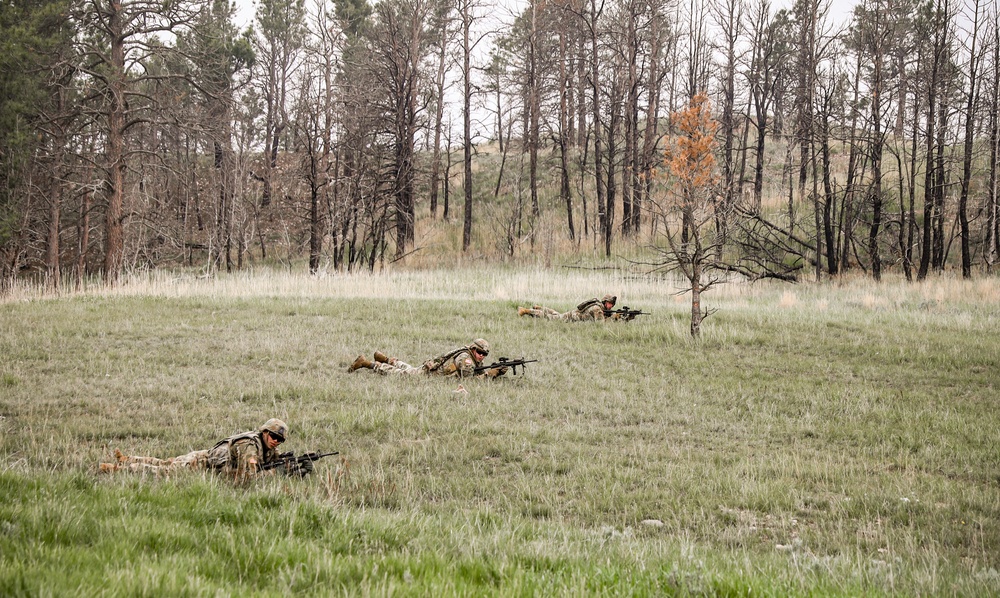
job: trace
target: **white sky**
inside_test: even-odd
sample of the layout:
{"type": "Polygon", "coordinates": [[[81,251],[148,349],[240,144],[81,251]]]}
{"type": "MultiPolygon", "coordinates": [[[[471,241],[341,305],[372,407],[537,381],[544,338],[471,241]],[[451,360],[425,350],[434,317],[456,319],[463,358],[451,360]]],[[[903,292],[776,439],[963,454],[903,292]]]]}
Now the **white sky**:
{"type": "MultiPolygon", "coordinates": [[[[846,24],[849,20],[853,9],[858,3],[858,0],[828,0],[829,8],[828,12],[831,24],[840,25],[846,24]]],[[[794,5],[794,0],[773,0],[774,9],[789,8],[794,5]]]]}
{"type": "MultiPolygon", "coordinates": [[[[854,7],[859,0],[828,0],[830,17],[833,24],[843,24],[847,22],[854,7]]],[[[492,6],[496,9],[484,11],[498,17],[512,14],[527,4],[527,0],[495,0],[486,6],[492,6]]],[[[252,22],[255,8],[253,0],[234,0],[237,6],[238,16],[238,22],[244,27],[252,22]]],[[[789,8],[794,4],[794,0],[772,0],[773,9],[789,8]]],[[[307,0],[308,3],[315,0],[307,0]]]]}

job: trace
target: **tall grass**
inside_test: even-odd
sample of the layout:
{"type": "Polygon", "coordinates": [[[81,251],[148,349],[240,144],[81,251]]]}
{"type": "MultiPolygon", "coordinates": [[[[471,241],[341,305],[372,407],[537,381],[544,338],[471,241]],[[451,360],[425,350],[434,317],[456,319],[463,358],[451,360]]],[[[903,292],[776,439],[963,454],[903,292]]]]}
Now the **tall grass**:
{"type": "Polygon", "coordinates": [[[687,337],[688,300],[670,280],[605,270],[482,268],[306,277],[271,272],[206,279],[150,273],[121,285],[53,296],[25,288],[0,306],[0,595],[264,593],[436,595],[725,594],[729,595],[994,594],[1000,587],[1000,487],[995,444],[1000,355],[998,282],[941,278],[915,285],[849,280],[836,285],[725,285],[704,297],[718,311],[706,321],[700,343],[687,337]],[[290,423],[289,450],[338,449],[307,481],[276,479],[244,489],[199,473],[160,478],[96,475],[96,464],[115,450],[168,457],[202,447],[274,415],[290,423]],[[479,335],[494,343],[493,355],[540,359],[522,374],[491,383],[428,379],[345,373],[353,356],[378,349],[414,363],[479,335]],[[625,325],[571,325],[516,317],[515,306],[542,303],[563,310],[604,291],[653,314],[625,325]]]}
{"type": "MultiPolygon", "coordinates": [[[[81,291],[69,280],[57,293],[36,284],[16,282],[0,299],[4,303],[64,297],[154,296],[159,297],[277,297],[309,299],[326,297],[355,298],[493,300],[561,303],[568,309],[582,298],[607,291],[618,294],[620,301],[661,305],[684,305],[689,299],[684,293],[686,282],[674,276],[648,274],[642,265],[624,268],[587,261],[581,266],[567,265],[555,268],[536,266],[527,267],[481,266],[426,270],[387,270],[376,273],[344,273],[324,271],[312,276],[280,269],[264,268],[207,276],[192,272],[159,270],[137,272],[127,276],[122,283],[109,288],[98,279],[90,280],[81,291]]],[[[871,309],[894,309],[916,304],[924,309],[947,310],[949,305],[968,307],[982,306],[989,312],[1000,303],[1000,281],[996,278],[965,279],[949,274],[932,277],[918,283],[905,283],[901,277],[888,276],[884,282],[876,282],[858,273],[828,284],[791,284],[771,282],[721,284],[705,294],[706,301],[738,306],[766,302],[783,308],[800,306],[801,301],[812,301],[820,311],[842,304],[858,304],[871,309]]]]}

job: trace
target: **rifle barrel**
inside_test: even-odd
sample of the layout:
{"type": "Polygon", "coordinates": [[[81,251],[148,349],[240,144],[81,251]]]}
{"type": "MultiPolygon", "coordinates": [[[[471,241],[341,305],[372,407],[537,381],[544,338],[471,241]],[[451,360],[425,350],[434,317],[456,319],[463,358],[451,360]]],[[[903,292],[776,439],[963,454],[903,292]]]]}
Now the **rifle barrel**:
{"type": "Polygon", "coordinates": [[[531,359],[533,360],[518,359],[514,360],[505,358],[499,358],[499,360],[491,364],[478,366],[473,369],[477,373],[483,372],[493,368],[510,368],[515,369],[518,367],[522,367],[527,363],[537,362],[538,360],[531,359]]]}
{"type": "Polygon", "coordinates": [[[298,456],[291,454],[284,454],[277,460],[263,464],[259,469],[262,471],[273,469],[292,463],[303,463],[306,461],[316,461],[325,457],[340,454],[336,451],[325,453],[319,453],[312,451],[298,456]]]}

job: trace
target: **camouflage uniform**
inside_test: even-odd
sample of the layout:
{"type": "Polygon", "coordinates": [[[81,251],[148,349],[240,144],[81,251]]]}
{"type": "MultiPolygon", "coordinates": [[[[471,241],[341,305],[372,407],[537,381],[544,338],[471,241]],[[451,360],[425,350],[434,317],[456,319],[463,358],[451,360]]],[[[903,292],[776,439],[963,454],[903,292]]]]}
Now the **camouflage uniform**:
{"type": "Polygon", "coordinates": [[[102,463],[100,469],[107,472],[125,469],[132,471],[165,474],[184,469],[206,469],[231,474],[241,479],[256,474],[258,466],[279,460],[278,452],[267,447],[263,437],[263,432],[267,431],[282,437],[287,435],[288,427],[281,420],[271,419],[257,430],[234,435],[220,441],[211,449],[193,451],[187,454],[168,459],[139,456],[126,456],[116,450],[117,464],[102,463]]]}
{"type": "Polygon", "coordinates": [[[604,302],[610,302],[613,306],[618,298],[609,294],[600,299],[593,298],[579,304],[575,309],[562,313],[550,308],[541,306],[535,306],[531,308],[518,308],[518,314],[524,316],[537,317],[570,322],[591,321],[602,321],[606,319],[618,320],[617,313],[610,316],[605,315],[604,302]]]}
{"type": "Polygon", "coordinates": [[[474,369],[480,365],[482,360],[477,360],[476,355],[471,349],[476,348],[485,356],[489,354],[490,346],[487,340],[481,339],[476,339],[470,345],[458,348],[428,360],[418,367],[393,358],[383,362],[378,360],[371,362],[359,356],[350,372],[361,367],[367,367],[380,374],[435,375],[449,377],[460,377],[485,376],[494,377],[506,373],[506,368],[501,368],[503,372],[484,371],[477,374],[474,369]],[[359,366],[359,360],[364,364],[359,366]]]}

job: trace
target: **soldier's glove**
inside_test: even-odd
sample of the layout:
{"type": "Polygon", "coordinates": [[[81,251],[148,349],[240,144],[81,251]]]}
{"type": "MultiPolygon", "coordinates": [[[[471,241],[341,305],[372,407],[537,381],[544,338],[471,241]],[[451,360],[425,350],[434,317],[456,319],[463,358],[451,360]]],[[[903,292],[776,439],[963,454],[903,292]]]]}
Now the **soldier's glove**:
{"type": "Polygon", "coordinates": [[[305,477],[314,471],[314,464],[312,460],[307,460],[299,464],[298,473],[301,477],[305,477]]]}
{"type": "Polygon", "coordinates": [[[508,370],[508,367],[501,367],[499,368],[491,368],[487,370],[487,375],[492,378],[494,378],[505,375],[508,370]]]}

